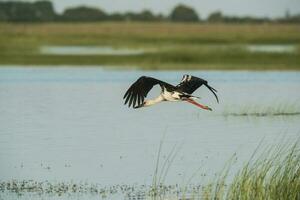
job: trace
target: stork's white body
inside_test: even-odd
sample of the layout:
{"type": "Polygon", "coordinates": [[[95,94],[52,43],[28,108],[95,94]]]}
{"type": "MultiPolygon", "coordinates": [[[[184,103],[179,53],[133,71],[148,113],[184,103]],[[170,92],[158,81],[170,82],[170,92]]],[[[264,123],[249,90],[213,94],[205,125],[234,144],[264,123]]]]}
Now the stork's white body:
{"type": "Polygon", "coordinates": [[[162,97],[167,101],[179,101],[180,99],[179,93],[180,95],[180,93],[175,91],[173,92],[169,92],[166,90],[164,90],[161,94],[162,97]]]}
{"type": "Polygon", "coordinates": [[[153,99],[145,100],[145,104],[143,105],[148,106],[149,106],[159,103],[163,101],[167,101],[174,102],[181,101],[179,94],[181,93],[177,92],[169,92],[165,89],[164,89],[159,96],[153,99]]]}

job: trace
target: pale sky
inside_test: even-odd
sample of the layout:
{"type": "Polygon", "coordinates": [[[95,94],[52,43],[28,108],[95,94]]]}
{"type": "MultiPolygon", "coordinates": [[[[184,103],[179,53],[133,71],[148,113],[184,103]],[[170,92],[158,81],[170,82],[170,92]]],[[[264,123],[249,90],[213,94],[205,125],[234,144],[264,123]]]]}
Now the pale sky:
{"type": "MultiPolygon", "coordinates": [[[[148,9],[155,13],[169,14],[174,7],[176,5],[180,3],[193,7],[197,11],[201,18],[206,18],[208,14],[214,11],[219,10],[223,13],[227,15],[233,15],[244,16],[249,15],[261,17],[283,17],[288,9],[291,14],[300,14],[300,0],[50,0],[52,1],[57,12],[61,13],[66,7],[72,7],[80,5],[83,5],[100,8],[109,13],[113,12],[140,11],[144,9],[148,9]]],[[[35,1],[33,0],[22,0],[25,1],[35,1]]]]}

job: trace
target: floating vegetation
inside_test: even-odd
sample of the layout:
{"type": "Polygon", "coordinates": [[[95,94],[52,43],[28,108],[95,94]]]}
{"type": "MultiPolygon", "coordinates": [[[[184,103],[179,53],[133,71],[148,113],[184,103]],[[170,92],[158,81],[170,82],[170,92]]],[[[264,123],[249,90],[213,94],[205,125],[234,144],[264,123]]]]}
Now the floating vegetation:
{"type": "Polygon", "coordinates": [[[111,197],[115,195],[122,197],[124,199],[133,200],[144,199],[156,197],[160,196],[175,197],[178,199],[184,193],[191,193],[196,194],[201,191],[201,186],[195,185],[189,185],[188,190],[177,185],[161,185],[163,184],[156,185],[154,189],[152,185],[122,185],[102,186],[99,184],[95,184],[84,182],[53,182],[45,181],[23,180],[12,180],[8,181],[0,181],[0,194],[15,194],[19,196],[27,195],[48,196],[63,196],[86,195],[98,196],[104,199],[111,197]],[[157,195],[153,195],[153,191],[155,191],[157,195]]]}
{"type": "Polygon", "coordinates": [[[19,195],[24,195],[22,194],[28,193],[40,195],[50,194],[57,195],[62,196],[60,195],[83,194],[88,194],[101,195],[103,198],[109,194],[115,194],[119,192],[123,193],[132,191],[132,187],[125,185],[119,185],[108,187],[102,187],[98,184],[94,184],[79,182],[80,183],[70,182],[58,182],[52,183],[48,181],[40,181],[42,182],[31,180],[13,180],[9,181],[4,181],[0,182],[0,192],[6,192],[15,193],[19,195]]]}
{"type": "Polygon", "coordinates": [[[269,117],[276,116],[295,116],[299,115],[300,117],[300,106],[295,103],[291,104],[286,104],[280,103],[282,104],[266,105],[252,104],[248,104],[245,106],[227,106],[222,113],[222,115],[226,117],[233,116],[239,116],[237,117],[247,116],[252,117],[250,116],[257,117],[266,117],[271,116],[269,117]]]}

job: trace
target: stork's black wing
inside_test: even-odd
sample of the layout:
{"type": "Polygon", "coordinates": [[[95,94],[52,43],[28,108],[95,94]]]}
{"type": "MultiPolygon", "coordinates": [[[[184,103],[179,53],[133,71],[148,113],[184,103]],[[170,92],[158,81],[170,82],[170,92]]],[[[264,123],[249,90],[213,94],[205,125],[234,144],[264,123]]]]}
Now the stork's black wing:
{"type": "Polygon", "coordinates": [[[175,88],[175,87],[169,84],[154,78],[145,76],[141,76],[136,82],[132,84],[125,94],[123,98],[124,100],[125,98],[125,104],[129,103],[128,104],[128,107],[133,106],[134,109],[142,104],[143,104],[144,100],[148,93],[153,87],[154,85],[158,84],[162,87],[171,87],[175,88]]]}
{"type": "Polygon", "coordinates": [[[188,75],[184,75],[181,81],[176,87],[179,90],[186,93],[191,94],[196,90],[203,85],[204,85],[213,93],[216,98],[217,102],[219,102],[218,98],[216,94],[217,90],[216,90],[210,86],[209,86],[207,81],[203,79],[194,76],[188,75]]]}

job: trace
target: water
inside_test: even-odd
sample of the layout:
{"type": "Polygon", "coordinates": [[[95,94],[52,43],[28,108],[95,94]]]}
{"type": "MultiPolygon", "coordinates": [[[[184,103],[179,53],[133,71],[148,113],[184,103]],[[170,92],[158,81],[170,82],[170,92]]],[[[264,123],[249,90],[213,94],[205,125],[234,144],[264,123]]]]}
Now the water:
{"type": "MultiPolygon", "coordinates": [[[[78,68],[64,67],[58,68],[52,67],[46,68],[9,66],[11,67],[0,67],[0,181],[18,180],[48,181],[53,184],[57,182],[98,184],[102,186],[133,185],[138,188],[144,185],[151,185],[160,141],[164,138],[161,156],[162,163],[174,147],[178,152],[166,178],[165,184],[186,184],[188,179],[201,165],[201,170],[190,182],[197,184],[203,184],[213,179],[234,153],[237,157],[236,170],[246,161],[262,140],[264,146],[283,143],[283,141],[293,141],[299,138],[300,128],[299,122],[300,100],[300,72],[285,72],[209,71],[113,71],[92,67],[78,68]],[[187,103],[162,103],[152,107],[140,109],[130,109],[125,106],[122,98],[127,88],[141,75],[148,75],[177,85],[183,74],[187,73],[207,79],[212,86],[217,89],[220,103],[216,103],[214,96],[205,88],[201,88],[194,93],[202,98],[201,102],[213,108],[213,112],[201,110],[195,106],[187,103]],[[269,112],[281,111],[280,115],[247,115],[247,112],[269,112]],[[263,109],[268,106],[275,109],[263,109]],[[293,112],[295,115],[285,115],[293,112]]],[[[160,90],[155,87],[149,96],[154,96],[160,90]]],[[[24,195],[20,199],[35,199],[24,195]]],[[[77,199],[92,199],[84,196],[77,199]]],[[[65,200],[70,197],[59,197],[65,200]]],[[[14,195],[8,195],[12,200],[14,195]]]]}
{"type": "Polygon", "coordinates": [[[291,45],[275,44],[267,44],[269,45],[263,44],[258,44],[254,45],[246,45],[246,49],[251,52],[271,53],[292,53],[296,52],[297,49],[295,45],[291,45]]]}
{"type": "Polygon", "coordinates": [[[145,51],[141,49],[137,49],[119,48],[115,48],[108,46],[44,46],[40,47],[40,52],[41,54],[52,55],[116,55],[120,56],[125,55],[139,55],[144,53],[145,51]]]}
{"type": "MultiPolygon", "coordinates": [[[[147,49],[149,50],[141,49],[117,48],[109,46],[41,46],[39,50],[40,54],[51,55],[79,55],[83,56],[94,55],[113,55],[117,56],[136,55],[140,55],[149,52],[153,52],[155,49],[147,49]]],[[[297,47],[295,45],[275,44],[251,44],[249,45],[221,45],[213,46],[219,49],[231,50],[231,48],[238,47],[245,50],[250,52],[265,53],[293,53],[297,51],[297,47]]],[[[207,46],[203,46],[201,47],[207,48],[207,46]]]]}

